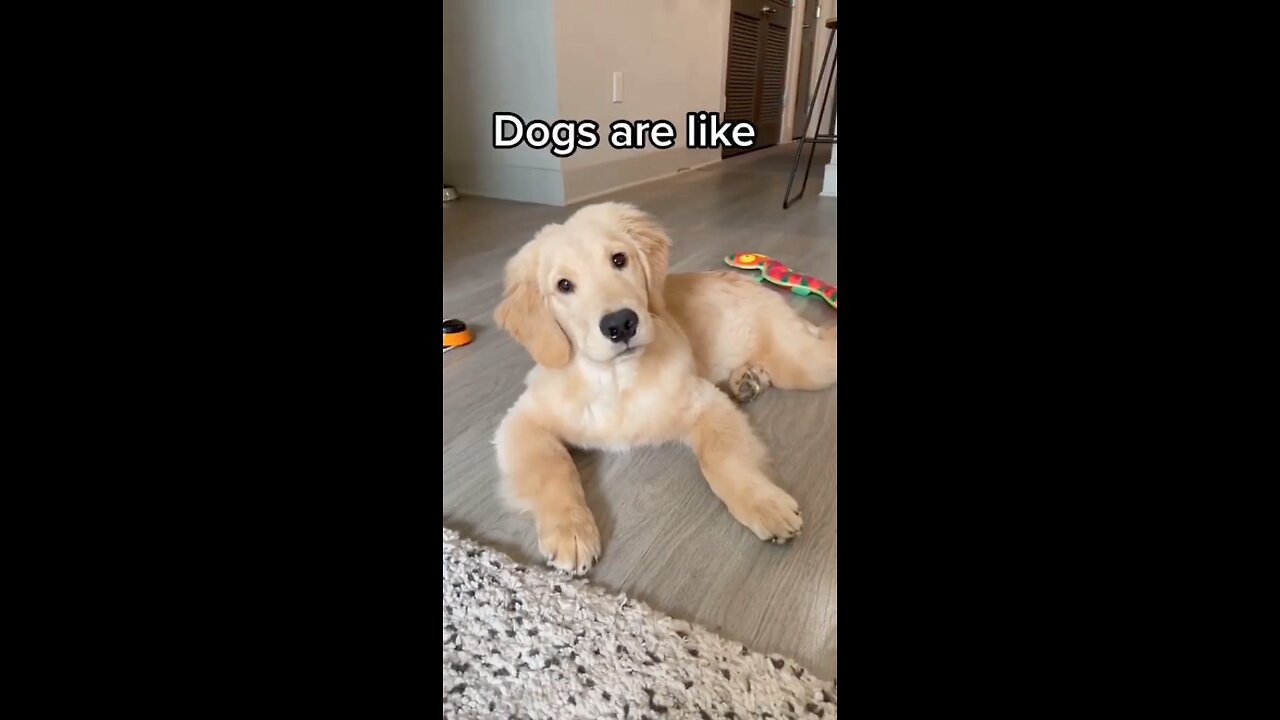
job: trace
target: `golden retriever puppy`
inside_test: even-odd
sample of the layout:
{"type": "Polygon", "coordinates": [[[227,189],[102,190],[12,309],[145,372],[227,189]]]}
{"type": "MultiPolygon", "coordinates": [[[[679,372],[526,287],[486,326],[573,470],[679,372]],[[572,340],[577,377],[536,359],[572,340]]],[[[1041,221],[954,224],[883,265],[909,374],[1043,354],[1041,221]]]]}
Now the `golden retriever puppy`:
{"type": "Polygon", "coordinates": [[[797,316],[778,293],[743,276],[725,271],[667,275],[670,238],[645,214],[628,204],[606,203],[584,207],[564,223],[546,226],[505,265],[505,293],[495,312],[496,322],[529,352],[537,364],[526,378],[526,390],[505,416],[494,438],[503,488],[508,499],[534,517],[540,550],[557,569],[583,573],[597,561],[601,543],[567,446],[618,450],[677,441],[693,449],[708,484],[734,517],[761,539],[783,543],[800,532],[803,521],[796,501],[767,477],[764,468],[766,450],[754,434],[744,413],[716,384],[728,382],[739,399],[748,400],[769,384],[784,389],[822,389],[836,382],[836,327],[820,329],[797,316]]]}

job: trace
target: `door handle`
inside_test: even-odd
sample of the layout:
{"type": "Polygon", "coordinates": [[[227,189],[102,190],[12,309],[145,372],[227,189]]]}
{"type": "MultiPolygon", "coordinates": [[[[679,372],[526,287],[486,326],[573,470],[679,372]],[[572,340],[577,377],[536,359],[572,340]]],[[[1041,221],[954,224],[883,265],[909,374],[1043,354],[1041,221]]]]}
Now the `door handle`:
{"type": "Polygon", "coordinates": [[[805,24],[802,24],[802,29],[808,29],[810,26],[811,25],[807,23],[803,23],[805,24]]]}
{"type": "Polygon", "coordinates": [[[767,13],[775,13],[778,11],[775,9],[771,8],[767,5],[762,8],[762,12],[767,13]]]}

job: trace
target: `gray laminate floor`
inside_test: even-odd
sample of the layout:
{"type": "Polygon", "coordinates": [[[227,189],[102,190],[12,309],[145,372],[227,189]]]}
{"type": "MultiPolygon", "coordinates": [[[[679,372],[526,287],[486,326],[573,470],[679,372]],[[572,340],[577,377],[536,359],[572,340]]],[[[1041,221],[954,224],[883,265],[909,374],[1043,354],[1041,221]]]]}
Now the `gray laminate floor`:
{"type": "MultiPolygon", "coordinates": [[[[836,388],[814,393],[771,390],[745,408],[756,430],[772,451],[776,481],[797,499],[807,520],[802,536],[784,547],[761,542],[735,522],[706,485],[691,451],[677,446],[638,450],[625,455],[575,453],[589,503],[601,529],[603,551],[589,578],[608,589],[627,593],[672,616],[695,622],[762,652],[789,655],[826,680],[836,677],[836,388]]],[[[544,224],[563,220],[580,206],[561,208],[465,197],[444,206],[444,313],[469,323],[476,340],[443,356],[443,524],[526,562],[540,562],[531,519],[508,511],[495,494],[497,471],[491,438],[506,409],[517,399],[532,361],[514,341],[493,326],[491,315],[500,296],[503,262],[544,224]]],[[[818,196],[828,149],[821,147],[805,197],[786,212],[780,206],[794,148],[793,144],[737,157],[719,164],[595,199],[628,201],[655,215],[673,237],[672,272],[720,269],[727,253],[763,252],[801,271],[836,285],[836,200],[818,196]]],[[[790,303],[806,317],[821,324],[834,324],[836,315],[821,299],[790,297],[790,303]]]]}

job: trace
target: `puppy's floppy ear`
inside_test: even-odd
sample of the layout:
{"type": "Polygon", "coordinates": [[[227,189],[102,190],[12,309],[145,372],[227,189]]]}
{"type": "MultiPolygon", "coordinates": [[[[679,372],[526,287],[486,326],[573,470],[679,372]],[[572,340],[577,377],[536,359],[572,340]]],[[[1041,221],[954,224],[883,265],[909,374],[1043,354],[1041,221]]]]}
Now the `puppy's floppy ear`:
{"type": "Polygon", "coordinates": [[[550,368],[565,366],[573,356],[571,343],[547,306],[538,288],[536,278],[536,253],[528,245],[508,261],[505,268],[505,294],[494,312],[495,321],[529,352],[537,364],[550,368]]]}
{"type": "Polygon", "coordinates": [[[665,280],[668,272],[669,252],[672,243],[666,233],[649,215],[630,205],[618,203],[613,206],[621,225],[638,250],[646,277],[650,311],[660,313],[665,311],[664,292],[665,280]]]}

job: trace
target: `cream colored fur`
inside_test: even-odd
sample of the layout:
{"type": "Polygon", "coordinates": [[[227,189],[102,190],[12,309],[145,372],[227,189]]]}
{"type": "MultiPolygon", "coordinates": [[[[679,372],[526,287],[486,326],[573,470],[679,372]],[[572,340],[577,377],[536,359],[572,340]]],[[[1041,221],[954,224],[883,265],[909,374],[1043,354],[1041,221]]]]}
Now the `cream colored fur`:
{"type": "Polygon", "coordinates": [[[534,515],[540,550],[556,568],[583,573],[597,561],[601,542],[594,518],[585,501],[578,473],[566,447],[620,449],[678,441],[694,450],[706,480],[734,517],[761,539],[784,542],[799,533],[803,522],[796,502],[764,474],[766,450],[751,430],[746,416],[717,384],[727,383],[734,394],[748,398],[769,384],[784,389],[820,390],[836,382],[836,327],[819,328],[797,316],[777,292],[739,274],[723,271],[667,275],[670,238],[648,216],[629,204],[607,203],[584,207],[563,224],[547,225],[506,264],[504,296],[494,315],[498,323],[527,349],[537,364],[526,378],[527,389],[508,412],[494,437],[504,492],[516,506],[534,515]],[[612,341],[600,328],[603,315],[625,309],[637,312],[636,336],[626,343],[612,341]],[[571,293],[559,288],[561,279],[572,283],[571,293]]]}

